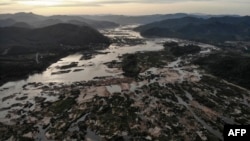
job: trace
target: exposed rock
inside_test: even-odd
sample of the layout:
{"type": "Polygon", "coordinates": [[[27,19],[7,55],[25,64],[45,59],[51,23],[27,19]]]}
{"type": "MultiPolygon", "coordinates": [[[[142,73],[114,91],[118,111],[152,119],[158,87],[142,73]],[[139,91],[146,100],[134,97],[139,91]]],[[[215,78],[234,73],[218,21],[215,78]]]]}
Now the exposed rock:
{"type": "Polygon", "coordinates": [[[45,101],[47,99],[44,97],[35,97],[34,99],[36,103],[41,103],[45,101]]]}

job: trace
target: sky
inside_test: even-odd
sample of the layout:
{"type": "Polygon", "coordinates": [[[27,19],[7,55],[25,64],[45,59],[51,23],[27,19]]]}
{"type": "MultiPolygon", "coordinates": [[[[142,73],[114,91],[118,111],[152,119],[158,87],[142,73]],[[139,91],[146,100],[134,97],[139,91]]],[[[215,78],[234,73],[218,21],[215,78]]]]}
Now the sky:
{"type": "Polygon", "coordinates": [[[193,13],[216,14],[229,14],[246,15],[250,15],[250,0],[0,0],[0,13],[7,13],[28,12],[32,12],[37,14],[46,15],[64,14],[71,15],[80,15],[110,14],[129,15],[140,15],[159,14],[182,13],[193,13]]]}

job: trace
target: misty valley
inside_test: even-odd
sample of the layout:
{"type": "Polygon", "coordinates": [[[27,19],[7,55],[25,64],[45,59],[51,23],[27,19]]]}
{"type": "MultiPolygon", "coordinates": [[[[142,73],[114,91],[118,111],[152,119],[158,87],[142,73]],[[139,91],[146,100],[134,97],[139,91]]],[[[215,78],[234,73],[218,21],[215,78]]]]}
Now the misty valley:
{"type": "Polygon", "coordinates": [[[131,141],[143,140],[148,141],[154,140],[163,141],[223,141],[223,129],[225,124],[250,125],[250,16],[222,16],[187,14],[182,13],[174,14],[139,16],[100,15],[68,16],[64,15],[46,16],[37,15],[32,13],[17,13],[15,14],[0,14],[0,140],[15,141],[27,141],[31,140],[40,141],[82,140],[91,141],[131,141]]]}

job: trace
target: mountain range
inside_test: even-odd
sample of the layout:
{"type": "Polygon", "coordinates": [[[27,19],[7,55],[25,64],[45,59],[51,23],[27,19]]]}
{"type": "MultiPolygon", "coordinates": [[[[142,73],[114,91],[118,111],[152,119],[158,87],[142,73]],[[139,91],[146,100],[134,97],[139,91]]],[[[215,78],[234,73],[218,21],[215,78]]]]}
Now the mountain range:
{"type": "MultiPolygon", "coordinates": [[[[194,17],[198,18],[207,19],[213,17],[222,17],[226,15],[217,15],[195,14],[178,13],[172,14],[161,14],[147,15],[137,16],[115,15],[62,15],[44,16],[35,14],[30,12],[31,13],[19,12],[21,13],[9,14],[0,14],[0,27],[13,26],[23,27],[30,28],[38,28],[52,25],[60,23],[68,23],[80,25],[87,25],[91,26],[95,28],[111,28],[116,27],[120,25],[135,24],[146,24],[154,22],[159,21],[170,19],[174,19],[186,17],[194,17]],[[22,24],[25,23],[26,25],[22,24]]],[[[229,16],[236,17],[240,17],[237,15],[231,15],[229,16]]]]}
{"type": "Polygon", "coordinates": [[[175,19],[171,19],[155,22],[137,27],[135,30],[140,32],[142,36],[151,37],[169,37],[180,38],[205,42],[214,43],[212,42],[237,41],[250,41],[250,16],[240,17],[233,17],[227,16],[225,17],[214,17],[206,19],[200,18],[191,17],[187,17],[175,19]]]}
{"type": "Polygon", "coordinates": [[[102,20],[109,21],[117,23],[121,25],[134,24],[146,24],[154,22],[159,21],[170,19],[175,19],[187,17],[194,17],[198,18],[207,19],[213,17],[220,17],[227,16],[236,17],[240,17],[237,15],[216,15],[198,14],[194,14],[180,13],[176,13],[174,14],[161,14],[147,15],[135,16],[117,15],[83,15],[82,17],[89,19],[96,20],[102,20]]]}
{"type": "Polygon", "coordinates": [[[91,27],[100,29],[105,28],[111,28],[119,26],[119,24],[113,22],[107,21],[98,21],[84,18],[80,16],[57,15],[51,16],[43,16],[32,13],[19,12],[21,13],[9,14],[0,14],[0,27],[4,27],[13,26],[31,28],[39,28],[57,24],[62,23],[69,23],[84,26],[91,26],[91,27]],[[20,25],[20,23],[24,23],[27,25],[20,25]]]}

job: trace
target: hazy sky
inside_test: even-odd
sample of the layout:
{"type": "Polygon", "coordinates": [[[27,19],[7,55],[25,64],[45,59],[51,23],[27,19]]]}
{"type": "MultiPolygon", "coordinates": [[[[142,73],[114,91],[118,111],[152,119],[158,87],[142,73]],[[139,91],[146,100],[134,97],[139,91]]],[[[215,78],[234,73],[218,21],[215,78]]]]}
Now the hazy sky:
{"type": "Polygon", "coordinates": [[[5,13],[28,12],[33,12],[39,14],[47,15],[62,14],[118,14],[133,15],[156,14],[162,14],[183,12],[190,13],[196,13],[219,14],[229,14],[250,15],[250,0],[0,0],[0,13],[5,13]]]}

